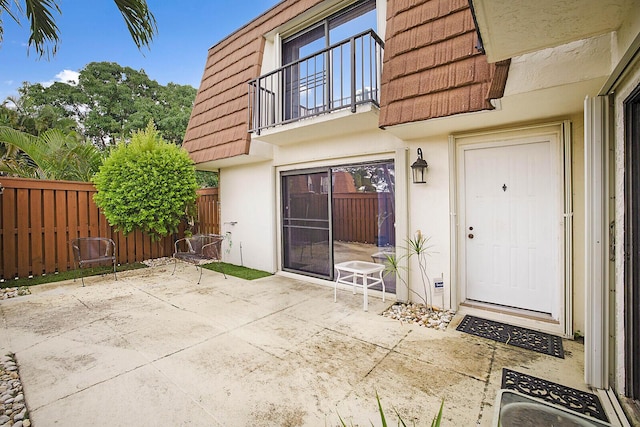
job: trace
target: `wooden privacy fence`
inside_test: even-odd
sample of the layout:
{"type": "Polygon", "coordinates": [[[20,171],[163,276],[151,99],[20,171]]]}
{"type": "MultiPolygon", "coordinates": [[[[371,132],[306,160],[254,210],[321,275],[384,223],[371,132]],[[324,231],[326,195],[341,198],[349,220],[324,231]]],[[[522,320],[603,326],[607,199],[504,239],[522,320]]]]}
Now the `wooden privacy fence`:
{"type": "Polygon", "coordinates": [[[333,193],[333,240],[352,242],[371,243],[382,245],[395,245],[395,231],[394,227],[395,219],[392,193],[333,193]]]}
{"type": "MultiPolygon", "coordinates": [[[[118,263],[124,264],[172,255],[174,239],[184,236],[185,224],[181,225],[177,234],[154,241],[147,235],[137,231],[125,236],[120,232],[115,232],[92,200],[96,190],[92,183],[40,180],[0,177],[0,184],[3,189],[0,198],[0,278],[7,280],[17,277],[25,277],[64,271],[74,268],[69,241],[77,237],[111,237],[116,243],[118,263]]],[[[198,232],[219,233],[218,189],[203,189],[198,191],[198,232]]]]}

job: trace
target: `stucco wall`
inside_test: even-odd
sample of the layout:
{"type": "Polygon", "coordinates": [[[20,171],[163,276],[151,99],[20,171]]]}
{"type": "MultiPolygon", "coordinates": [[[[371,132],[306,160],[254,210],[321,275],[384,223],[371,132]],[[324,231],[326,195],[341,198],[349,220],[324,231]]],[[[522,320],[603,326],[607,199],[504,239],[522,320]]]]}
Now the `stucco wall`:
{"type": "Polygon", "coordinates": [[[222,234],[232,233],[224,244],[223,259],[227,262],[271,272],[276,272],[275,255],[275,214],[274,175],[273,168],[270,163],[255,164],[222,169],[220,173],[221,188],[220,192],[221,210],[221,230],[222,234]]]}
{"type": "MultiPolygon", "coordinates": [[[[419,229],[425,237],[429,238],[429,249],[427,259],[427,269],[431,284],[432,302],[437,306],[442,306],[443,302],[445,308],[451,308],[451,287],[458,284],[451,284],[451,259],[449,201],[449,165],[448,138],[445,134],[438,137],[414,141],[409,144],[409,164],[413,163],[417,157],[417,149],[422,148],[423,157],[429,165],[425,184],[413,184],[410,177],[406,177],[409,181],[409,236],[413,238],[419,229]],[[441,277],[444,281],[444,292],[433,293],[433,279],[437,277],[441,277]]],[[[410,264],[410,278],[413,290],[424,297],[423,287],[417,261],[415,257],[410,264]]],[[[413,296],[413,300],[420,302],[422,298],[413,296]]]]}

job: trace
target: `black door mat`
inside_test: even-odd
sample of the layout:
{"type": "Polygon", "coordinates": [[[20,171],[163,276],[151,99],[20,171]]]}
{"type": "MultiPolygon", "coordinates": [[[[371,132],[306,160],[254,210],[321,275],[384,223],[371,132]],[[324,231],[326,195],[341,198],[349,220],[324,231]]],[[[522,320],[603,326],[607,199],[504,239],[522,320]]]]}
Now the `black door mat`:
{"type": "Polygon", "coordinates": [[[573,411],[605,422],[609,421],[597,395],[587,392],[562,385],[522,373],[503,368],[501,388],[516,391],[529,396],[543,400],[552,404],[558,405],[573,411]]]}
{"type": "Polygon", "coordinates": [[[480,318],[474,316],[466,315],[456,329],[463,332],[530,350],[564,359],[564,353],[561,338],[545,333],[529,329],[480,318]]]}

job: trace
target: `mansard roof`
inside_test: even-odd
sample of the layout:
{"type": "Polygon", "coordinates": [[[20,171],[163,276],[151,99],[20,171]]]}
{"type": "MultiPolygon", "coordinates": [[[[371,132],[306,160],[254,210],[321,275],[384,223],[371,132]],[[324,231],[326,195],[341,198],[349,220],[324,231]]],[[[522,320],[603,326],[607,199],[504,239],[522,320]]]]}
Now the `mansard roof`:
{"type": "MultiPolygon", "coordinates": [[[[379,126],[384,127],[492,108],[489,99],[501,97],[506,83],[509,61],[493,64],[488,63],[485,55],[476,49],[477,37],[471,11],[467,0],[388,0],[387,19],[379,126]]],[[[183,145],[196,163],[227,158],[249,153],[251,137],[248,131],[248,81],[259,77],[264,51],[265,35],[322,2],[321,0],[285,0],[210,48],[200,87],[197,94],[183,145]]]]}

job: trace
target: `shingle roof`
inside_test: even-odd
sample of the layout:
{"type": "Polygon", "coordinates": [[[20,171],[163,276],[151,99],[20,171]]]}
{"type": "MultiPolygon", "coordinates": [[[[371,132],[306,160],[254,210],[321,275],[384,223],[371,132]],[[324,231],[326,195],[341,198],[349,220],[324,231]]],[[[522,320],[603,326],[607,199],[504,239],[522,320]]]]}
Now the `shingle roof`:
{"type": "MultiPolygon", "coordinates": [[[[476,50],[476,34],[472,16],[467,0],[388,0],[387,21],[379,126],[382,127],[492,108],[489,99],[502,97],[510,61],[489,65],[485,56],[476,50]]],[[[250,135],[248,131],[248,81],[259,76],[265,44],[264,35],[318,4],[322,0],[285,0],[212,47],[209,52],[201,84],[196,97],[183,145],[197,164],[249,153],[250,135]]]]}
{"type": "Polygon", "coordinates": [[[249,153],[250,136],[248,132],[248,81],[258,77],[260,73],[265,40],[263,35],[288,21],[321,2],[321,0],[289,0],[280,3],[209,49],[207,61],[185,136],[183,146],[190,154],[193,160],[198,163],[249,153]]]}
{"type": "Polygon", "coordinates": [[[467,0],[388,0],[387,23],[382,82],[380,126],[383,127],[493,108],[488,99],[501,97],[506,83],[509,61],[498,64],[488,64],[485,55],[476,49],[477,38],[472,14],[467,0]]]}

